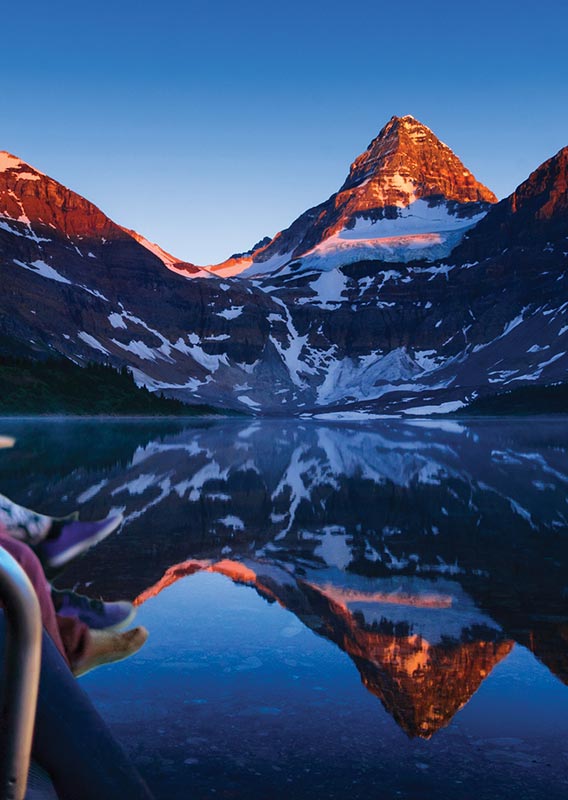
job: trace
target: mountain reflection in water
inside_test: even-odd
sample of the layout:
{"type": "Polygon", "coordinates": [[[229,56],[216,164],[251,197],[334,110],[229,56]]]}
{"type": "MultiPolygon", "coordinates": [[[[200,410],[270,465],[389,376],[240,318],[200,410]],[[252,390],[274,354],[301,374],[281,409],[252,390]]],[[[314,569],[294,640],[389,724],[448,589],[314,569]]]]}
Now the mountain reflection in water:
{"type": "Polygon", "coordinates": [[[65,583],[107,598],[129,596],[141,604],[181,578],[202,571],[222,573],[292,612],[306,627],[337,645],[353,660],[365,685],[410,737],[428,738],[447,725],[516,642],[526,647],[562,681],[568,684],[568,533],[567,528],[568,426],[560,422],[459,423],[447,421],[382,422],[379,426],[352,427],[293,421],[227,422],[208,424],[82,423],[6,422],[1,432],[19,437],[18,448],[0,460],[0,490],[25,505],[60,514],[79,506],[84,516],[95,518],[118,508],[126,515],[122,531],[101,544],[66,572],[65,583]]]}
{"type": "Polygon", "coordinates": [[[266,562],[252,562],[247,559],[243,562],[226,561],[188,561],[170,568],[161,580],[137,598],[135,603],[140,604],[177,580],[201,570],[224,574],[236,582],[254,586],[260,595],[289,609],[309,628],[334,642],[354,660],[366,688],[378,697],[407,735],[428,738],[437,730],[448,723],[456,712],[466,703],[495,665],[510,652],[513,644],[491,620],[478,612],[473,603],[454,581],[416,578],[363,579],[336,570],[290,571],[266,562]]]}

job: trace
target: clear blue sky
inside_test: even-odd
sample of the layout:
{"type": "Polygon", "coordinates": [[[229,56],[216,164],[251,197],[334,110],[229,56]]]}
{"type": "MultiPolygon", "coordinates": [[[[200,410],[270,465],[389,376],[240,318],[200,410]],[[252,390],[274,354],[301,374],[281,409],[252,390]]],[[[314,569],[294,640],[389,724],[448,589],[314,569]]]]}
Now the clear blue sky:
{"type": "Polygon", "coordinates": [[[327,198],[342,183],[350,164],[392,115],[412,114],[433,129],[498,196],[505,196],[539,164],[568,143],[568,4],[563,0],[388,0],[351,0],[287,0],[283,2],[252,0],[120,0],[85,3],[74,0],[35,0],[3,9],[0,55],[0,149],[8,149],[95,202],[116,221],[134,228],[178,256],[199,263],[213,263],[288,225],[302,210],[327,198]]]}

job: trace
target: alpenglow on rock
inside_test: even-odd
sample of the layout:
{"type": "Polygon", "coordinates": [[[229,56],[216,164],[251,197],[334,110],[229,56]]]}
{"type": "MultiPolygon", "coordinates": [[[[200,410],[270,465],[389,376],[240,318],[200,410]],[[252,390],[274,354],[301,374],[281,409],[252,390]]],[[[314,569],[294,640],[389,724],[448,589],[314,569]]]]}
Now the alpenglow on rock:
{"type": "Polygon", "coordinates": [[[497,197],[479,182],[452,151],[435,136],[431,130],[410,116],[392,118],[364,152],[353,162],[348,176],[340,190],[325,202],[305,212],[288,228],[249,254],[208,268],[221,275],[282,273],[293,269],[313,267],[324,270],[367,258],[374,258],[394,262],[405,262],[419,258],[433,259],[447,255],[460,240],[466,230],[480,220],[497,197]]]}

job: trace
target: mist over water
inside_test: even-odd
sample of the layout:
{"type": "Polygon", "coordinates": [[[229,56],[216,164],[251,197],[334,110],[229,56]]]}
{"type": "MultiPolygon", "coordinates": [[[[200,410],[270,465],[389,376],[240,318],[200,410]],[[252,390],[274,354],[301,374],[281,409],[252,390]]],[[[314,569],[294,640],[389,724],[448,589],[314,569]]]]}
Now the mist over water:
{"type": "Polygon", "coordinates": [[[568,786],[568,531],[567,527],[568,423],[535,419],[497,422],[391,421],[353,427],[294,421],[200,422],[3,421],[1,433],[17,437],[17,446],[0,457],[0,492],[25,505],[58,515],[78,508],[87,520],[121,509],[125,516],[124,527],[68,569],[58,582],[96,596],[136,600],[140,622],[151,630],[150,642],[134,659],[94,672],[81,680],[160,798],[209,797],[287,797],[518,798],[565,797],[568,786]]]}

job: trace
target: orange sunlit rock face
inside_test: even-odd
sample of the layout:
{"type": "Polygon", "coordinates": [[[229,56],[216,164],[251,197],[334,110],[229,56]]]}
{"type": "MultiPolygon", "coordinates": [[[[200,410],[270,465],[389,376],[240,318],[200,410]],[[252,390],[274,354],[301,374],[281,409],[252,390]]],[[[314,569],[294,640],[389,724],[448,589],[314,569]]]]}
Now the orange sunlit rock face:
{"type": "Polygon", "coordinates": [[[237,274],[248,268],[253,274],[255,264],[259,266],[285,252],[292,258],[298,258],[341,230],[352,228],[357,218],[368,217],[373,219],[394,218],[396,209],[407,207],[419,200],[455,204],[455,208],[479,205],[477,212],[498,201],[493,192],[479,182],[447,145],[443,144],[430,129],[410,116],[400,117],[394,116],[387,124],[369,146],[352,164],[347,178],[340,190],[321,205],[307,211],[287,229],[278,233],[271,241],[262,243],[252,253],[209,267],[211,271],[226,275],[237,274]]]}
{"type": "Polygon", "coordinates": [[[186,274],[202,272],[197,268],[174,257],[136,232],[116,224],[91,202],[6,151],[0,151],[0,208],[2,216],[30,226],[41,233],[40,239],[58,234],[76,240],[101,240],[104,244],[112,242],[128,242],[133,239],[158,258],[168,268],[186,274]]]}
{"type": "MultiPolygon", "coordinates": [[[[469,635],[466,641],[446,640],[432,644],[417,634],[406,635],[395,630],[380,630],[366,624],[341,601],[331,597],[328,589],[293,577],[280,567],[275,569],[262,563],[251,565],[227,559],[216,562],[204,561],[189,561],[170,567],[158,582],[136,598],[135,605],[140,605],[180,579],[201,570],[222,574],[236,582],[254,586],[261,595],[276,601],[295,614],[308,627],[332,641],[351,657],[359,672],[364,686],[377,697],[399,725],[411,737],[430,738],[436,731],[449,724],[455,714],[466,704],[495,666],[511,652],[514,642],[489,631],[481,631],[477,636],[469,635]]],[[[452,605],[448,598],[433,593],[424,597],[401,596],[399,605],[429,609],[442,614],[452,605]]],[[[379,594],[373,597],[375,602],[388,605],[396,603],[393,596],[379,594]]],[[[352,593],[347,595],[351,601],[355,598],[352,593]]]]}
{"type": "Polygon", "coordinates": [[[377,696],[403,730],[411,737],[429,738],[440,729],[448,725],[456,713],[467,703],[496,665],[511,652],[514,643],[510,641],[481,641],[433,645],[414,637],[403,638],[372,635],[365,636],[358,632],[346,645],[346,650],[354,659],[366,688],[377,696]]]}
{"type": "Polygon", "coordinates": [[[568,147],[565,147],[531,174],[527,180],[520,185],[511,197],[511,210],[516,213],[529,205],[533,211],[535,203],[539,206],[536,210],[536,218],[542,220],[551,220],[555,215],[568,213],[568,147]]]}
{"type": "Polygon", "coordinates": [[[224,559],[211,565],[207,570],[222,574],[230,578],[236,582],[255,585],[257,579],[256,573],[251,569],[240,562],[233,561],[228,559],[224,559]]]}
{"type": "MultiPolygon", "coordinates": [[[[479,182],[447,145],[441,142],[429,128],[410,116],[392,118],[364,152],[352,163],[349,175],[337,197],[341,198],[344,192],[355,187],[359,187],[361,207],[374,205],[395,206],[408,203],[409,193],[415,199],[443,195],[446,199],[464,203],[484,201],[494,203],[498,200],[493,192],[479,182]]],[[[341,199],[336,205],[342,206],[341,199]]]]}
{"type": "Polygon", "coordinates": [[[367,625],[343,605],[321,594],[316,598],[312,597],[317,603],[323,628],[318,628],[318,633],[325,635],[351,656],[367,689],[380,699],[386,709],[410,737],[430,738],[437,730],[448,725],[452,718],[469,700],[492,670],[512,649],[514,642],[495,635],[495,631],[480,630],[478,634],[463,641],[452,639],[431,643],[419,635],[404,635],[384,621],[383,630],[367,625]]]}
{"type": "Polygon", "coordinates": [[[94,205],[57,182],[10,154],[2,152],[0,156],[0,185],[0,207],[6,216],[18,221],[54,228],[69,236],[78,237],[82,236],[87,237],[125,238],[126,234],[94,205]]]}

